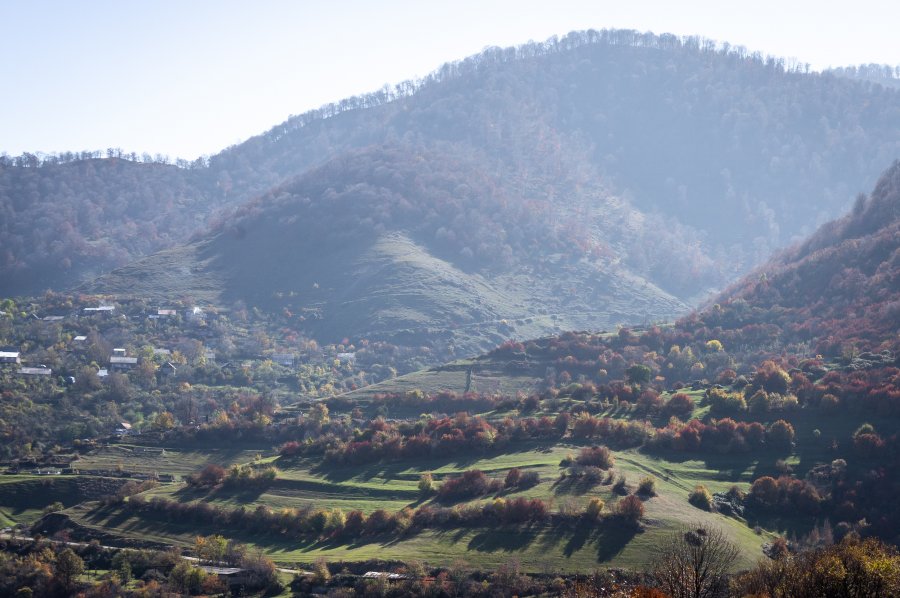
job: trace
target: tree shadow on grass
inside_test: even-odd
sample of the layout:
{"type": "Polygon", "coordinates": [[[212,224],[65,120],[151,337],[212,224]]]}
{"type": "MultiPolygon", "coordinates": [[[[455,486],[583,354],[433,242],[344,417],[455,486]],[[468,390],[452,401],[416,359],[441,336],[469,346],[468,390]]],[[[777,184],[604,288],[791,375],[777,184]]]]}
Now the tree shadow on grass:
{"type": "Polygon", "coordinates": [[[604,480],[590,479],[589,476],[576,476],[568,475],[564,478],[558,479],[551,484],[554,494],[559,495],[584,495],[599,485],[610,486],[611,481],[607,481],[605,475],[604,480]]]}
{"type": "Polygon", "coordinates": [[[114,510],[106,507],[98,507],[85,514],[85,519],[91,523],[97,525],[101,525],[107,528],[115,528],[121,526],[134,515],[126,509],[118,509],[114,510]]]}
{"type": "Polygon", "coordinates": [[[177,497],[180,502],[214,500],[226,500],[231,499],[243,504],[250,503],[257,501],[261,495],[265,493],[268,487],[266,486],[238,487],[232,487],[221,485],[216,487],[203,489],[187,486],[174,492],[173,496],[177,497]]]}
{"type": "Polygon", "coordinates": [[[596,546],[598,563],[612,560],[628,545],[637,534],[642,533],[642,528],[614,519],[608,519],[598,522],[579,522],[555,525],[551,527],[536,525],[517,527],[502,527],[490,529],[479,529],[467,528],[439,533],[440,538],[451,544],[455,544],[464,539],[469,532],[476,531],[466,546],[467,550],[489,553],[501,552],[510,553],[523,551],[535,544],[539,550],[549,553],[559,549],[560,545],[563,554],[568,558],[589,546],[596,546]]]}
{"type": "Polygon", "coordinates": [[[808,515],[786,516],[752,510],[747,510],[744,515],[747,525],[752,528],[759,527],[766,530],[775,531],[784,536],[801,539],[807,536],[820,522],[819,517],[808,515]]]}
{"type": "Polygon", "coordinates": [[[598,532],[592,537],[597,546],[597,554],[599,562],[606,562],[611,560],[620,553],[632,540],[636,535],[643,532],[642,528],[635,525],[618,522],[599,527],[598,532]]]}
{"type": "Polygon", "coordinates": [[[467,545],[467,549],[482,552],[514,552],[523,550],[533,543],[541,533],[541,528],[530,527],[519,529],[494,529],[482,531],[474,535],[467,545]]]}
{"type": "Polygon", "coordinates": [[[385,461],[356,465],[341,465],[318,463],[311,467],[310,472],[333,482],[343,482],[352,479],[367,481],[377,477],[399,479],[417,477],[419,472],[434,471],[448,466],[463,469],[471,467],[480,460],[491,459],[506,455],[513,455],[527,452],[552,450],[556,443],[552,441],[530,441],[526,442],[516,442],[496,450],[441,456],[431,456],[420,459],[405,458],[400,460],[385,461]],[[414,470],[411,474],[408,470],[414,470]]]}

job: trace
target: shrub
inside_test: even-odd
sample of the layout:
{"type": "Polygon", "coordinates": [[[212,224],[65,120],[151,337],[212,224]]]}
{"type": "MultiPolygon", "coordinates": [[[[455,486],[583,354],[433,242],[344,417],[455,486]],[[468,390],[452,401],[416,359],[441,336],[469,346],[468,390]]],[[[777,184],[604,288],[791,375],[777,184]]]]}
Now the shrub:
{"type": "Polygon", "coordinates": [[[434,490],[434,482],[433,477],[431,473],[425,473],[420,476],[418,484],[418,488],[421,494],[431,494],[434,490]]]}
{"type": "Polygon", "coordinates": [[[590,519],[596,520],[600,518],[603,509],[605,505],[604,500],[595,497],[590,499],[587,506],[585,511],[585,515],[590,519]]]}
{"type": "Polygon", "coordinates": [[[615,461],[611,451],[606,446],[593,446],[582,449],[577,459],[579,465],[598,467],[602,469],[608,469],[614,465],[615,461]]]}
{"type": "Polygon", "coordinates": [[[675,393],[665,404],[663,411],[666,416],[675,416],[682,420],[688,419],[691,415],[695,407],[694,403],[690,396],[684,393],[675,393]]]}
{"type": "Polygon", "coordinates": [[[517,468],[511,468],[507,474],[504,483],[504,487],[508,488],[512,488],[518,486],[521,478],[521,470],[517,468]]]}
{"type": "Polygon", "coordinates": [[[641,495],[650,496],[655,496],[656,494],[655,485],[656,487],[656,479],[651,476],[646,476],[641,479],[638,485],[637,493],[641,495]]]}
{"type": "Polygon", "coordinates": [[[396,516],[383,509],[378,509],[370,514],[366,522],[365,528],[365,532],[372,535],[392,531],[396,526],[396,516]]]}
{"type": "Polygon", "coordinates": [[[795,434],[793,426],[784,420],[778,420],[770,425],[767,434],[767,441],[775,448],[789,451],[792,446],[795,434]]]}
{"type": "Polygon", "coordinates": [[[633,523],[639,522],[644,515],[644,509],[643,502],[636,495],[630,495],[623,498],[616,503],[616,512],[619,517],[628,522],[633,523]]]}
{"type": "Polygon", "coordinates": [[[761,364],[753,378],[753,383],[755,387],[762,388],[768,392],[774,392],[782,394],[786,393],[789,387],[790,381],[790,376],[780,367],[772,361],[766,361],[761,364]]]}
{"type": "Polygon", "coordinates": [[[441,486],[437,493],[438,499],[443,501],[454,500],[477,497],[500,489],[501,483],[497,480],[493,480],[479,470],[470,470],[465,472],[462,476],[446,480],[441,486]]]}
{"type": "Polygon", "coordinates": [[[750,497],[762,506],[769,507],[776,505],[779,501],[779,491],[777,483],[775,479],[769,476],[762,476],[754,481],[751,486],[750,493],[750,497]]]}
{"type": "Polygon", "coordinates": [[[688,498],[690,504],[707,511],[713,510],[713,497],[707,488],[702,485],[697,485],[688,498]]]}
{"type": "Polygon", "coordinates": [[[201,471],[191,475],[187,481],[189,485],[204,487],[211,487],[219,484],[225,479],[226,473],[224,469],[220,466],[215,464],[207,464],[201,471]]]}
{"type": "Polygon", "coordinates": [[[659,393],[652,389],[647,389],[641,393],[636,402],[636,406],[638,410],[645,413],[657,411],[659,409],[663,406],[663,401],[659,393]]]}
{"type": "Polygon", "coordinates": [[[745,411],[747,407],[746,403],[743,397],[740,393],[730,393],[720,388],[713,388],[708,391],[707,398],[711,406],[711,411],[717,414],[734,413],[745,411]]]}
{"type": "Polygon", "coordinates": [[[534,486],[540,483],[540,478],[539,474],[535,471],[525,471],[520,477],[518,485],[519,488],[529,488],[534,486]]]}
{"type": "Polygon", "coordinates": [[[313,569],[313,576],[314,582],[320,585],[326,584],[331,578],[331,574],[326,560],[320,557],[314,562],[313,569]]]}

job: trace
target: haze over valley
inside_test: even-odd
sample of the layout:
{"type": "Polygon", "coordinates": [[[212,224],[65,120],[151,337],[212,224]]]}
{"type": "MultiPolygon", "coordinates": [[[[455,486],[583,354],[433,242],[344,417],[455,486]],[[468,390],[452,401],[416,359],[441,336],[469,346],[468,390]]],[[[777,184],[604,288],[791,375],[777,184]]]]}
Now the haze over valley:
{"type": "Polygon", "coordinates": [[[900,596],[900,520],[894,508],[900,452],[900,66],[874,64],[820,68],[698,36],[591,28],[508,47],[496,47],[441,65],[425,77],[399,82],[295,116],[217,153],[190,160],[116,150],[0,155],[0,467],[0,596],[324,595],[343,596],[900,596]]]}

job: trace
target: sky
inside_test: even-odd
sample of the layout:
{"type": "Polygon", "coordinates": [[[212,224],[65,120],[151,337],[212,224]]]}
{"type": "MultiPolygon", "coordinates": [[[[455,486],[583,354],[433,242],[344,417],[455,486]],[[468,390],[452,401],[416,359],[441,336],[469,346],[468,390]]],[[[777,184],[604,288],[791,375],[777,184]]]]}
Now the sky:
{"type": "Polygon", "coordinates": [[[698,35],[809,64],[815,69],[866,63],[900,64],[900,2],[885,0],[758,0],[738,2],[727,0],[557,0],[552,2],[493,0],[344,0],[327,2],[316,0],[157,0],[141,2],[126,0],[1,0],[0,5],[0,154],[98,150],[110,148],[190,159],[214,153],[263,132],[291,116],[330,102],[428,74],[444,63],[470,56],[489,46],[511,46],[583,29],[622,28],[682,35],[698,35]]]}

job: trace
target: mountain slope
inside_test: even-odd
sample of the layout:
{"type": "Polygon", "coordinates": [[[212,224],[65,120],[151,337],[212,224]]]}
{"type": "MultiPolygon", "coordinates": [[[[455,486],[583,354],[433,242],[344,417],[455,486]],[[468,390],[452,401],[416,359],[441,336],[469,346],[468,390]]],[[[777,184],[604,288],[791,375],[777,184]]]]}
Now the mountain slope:
{"type": "Polygon", "coordinates": [[[197,300],[229,304],[237,302],[293,314],[298,325],[320,340],[338,341],[344,337],[391,339],[402,344],[422,345],[435,340],[442,350],[482,351],[511,336],[529,336],[563,328],[586,328],[673,316],[688,308],[681,302],[618,264],[620,229],[639,227],[634,211],[599,189],[585,186],[557,205],[532,192],[521,198],[498,162],[485,155],[475,162],[456,146],[384,146],[346,155],[286,184],[242,209],[226,227],[187,246],[164,252],[115,271],[86,286],[84,290],[158,298],[191,297],[197,300]],[[597,213],[585,223],[575,206],[590,204],[597,213]]]}
{"type": "Polygon", "coordinates": [[[720,307],[710,324],[750,326],[754,321],[778,325],[781,344],[811,342],[820,352],[834,354],[851,348],[874,351],[888,349],[896,352],[900,347],[900,191],[900,161],[896,161],[882,176],[869,196],[859,196],[851,213],[822,227],[806,241],[780,254],[718,299],[720,307]]]}
{"type": "MultiPolygon", "coordinates": [[[[122,158],[36,166],[35,159],[4,159],[0,165],[0,244],[4,251],[0,272],[0,294],[16,294],[63,286],[164,247],[172,247],[231,209],[349,152],[382,146],[451,144],[472,162],[489,156],[515,201],[519,195],[562,204],[582,186],[601,187],[632,208],[635,222],[646,229],[678,230],[665,244],[654,235],[631,235],[618,256],[628,268],[682,299],[723,284],[767,258],[774,250],[848,208],[853,191],[872,185],[878,173],[876,167],[900,155],[900,91],[835,76],[786,70],[781,62],[732,49],[719,50],[705,40],[622,31],[589,31],[515,48],[495,49],[443,67],[421,82],[408,82],[290,119],[266,133],[180,170],[160,164],[129,164],[141,176],[122,177],[106,166],[122,158]],[[133,222],[152,222],[149,232],[111,219],[83,221],[82,214],[114,212],[121,199],[135,194],[150,211],[133,222]],[[687,255],[686,269],[670,267],[670,255],[687,255]],[[87,185],[79,171],[93,169],[87,185]],[[57,233],[69,221],[73,232],[57,233]]],[[[591,201],[572,207],[585,219],[593,213],[591,201]]]]}

